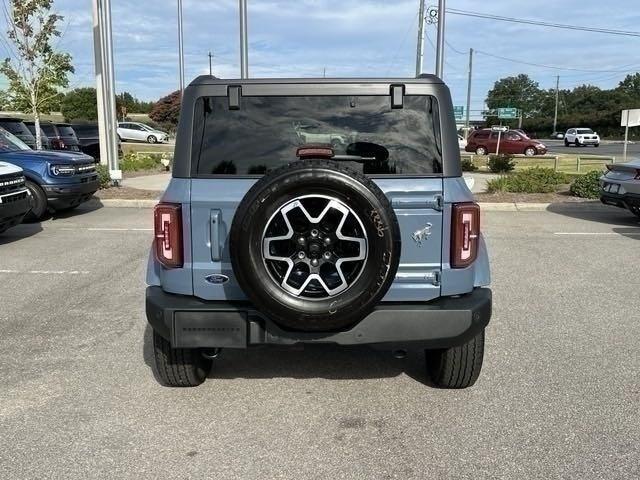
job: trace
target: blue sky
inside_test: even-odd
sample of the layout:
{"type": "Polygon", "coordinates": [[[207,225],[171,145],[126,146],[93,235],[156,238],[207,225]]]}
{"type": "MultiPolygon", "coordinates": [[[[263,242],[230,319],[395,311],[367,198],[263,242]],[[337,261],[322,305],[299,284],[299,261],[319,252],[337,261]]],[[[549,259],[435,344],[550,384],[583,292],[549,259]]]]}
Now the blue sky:
{"type": "MultiPolygon", "coordinates": [[[[309,0],[289,1],[267,0],[248,0],[250,54],[250,76],[255,77],[320,77],[326,67],[326,76],[410,76],[414,75],[418,1],[309,0]]],[[[615,86],[626,74],[603,71],[640,70],[640,38],[616,36],[546,28],[449,15],[446,22],[447,40],[455,50],[467,52],[469,47],[502,56],[534,63],[601,72],[584,72],[535,67],[510,62],[479,54],[475,56],[472,109],[481,110],[487,91],[496,79],[510,74],[527,73],[547,89],[555,86],[555,74],[561,75],[561,87],[568,88],[585,83],[606,87],[615,86]]],[[[126,90],[145,100],[154,100],[178,87],[176,0],[112,0],[116,81],[119,92],[126,90]]],[[[214,51],[214,75],[227,78],[239,77],[237,0],[184,0],[186,81],[208,71],[208,50],[214,51]]],[[[627,30],[640,30],[640,11],[637,0],[618,0],[606,3],[598,0],[572,0],[504,1],[448,0],[447,7],[514,17],[627,30]]],[[[59,46],[73,55],[76,74],[72,80],[72,87],[93,85],[92,16],[90,0],[55,0],[55,7],[65,18],[65,35],[59,46]]],[[[455,104],[465,104],[468,58],[447,47],[444,77],[451,89],[455,104]]],[[[434,50],[427,40],[425,44],[425,71],[433,72],[434,50]]],[[[435,42],[435,26],[427,29],[428,38],[435,42]]],[[[427,6],[437,2],[427,0],[427,6]]]]}

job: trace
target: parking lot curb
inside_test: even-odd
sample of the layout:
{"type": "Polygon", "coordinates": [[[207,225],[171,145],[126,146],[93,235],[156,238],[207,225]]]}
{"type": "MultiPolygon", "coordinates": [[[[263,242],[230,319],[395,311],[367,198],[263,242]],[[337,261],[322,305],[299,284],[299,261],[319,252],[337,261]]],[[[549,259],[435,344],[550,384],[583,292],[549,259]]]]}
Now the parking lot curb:
{"type": "Polygon", "coordinates": [[[86,203],[86,207],[91,208],[107,207],[128,208],[153,208],[158,202],[157,200],[149,199],[102,199],[94,197],[86,203]]]}
{"type": "Polygon", "coordinates": [[[607,206],[593,202],[571,202],[549,203],[505,202],[501,203],[493,202],[479,202],[482,211],[510,211],[515,212],[520,211],[524,212],[533,211],[547,211],[552,205],[554,209],[574,209],[595,211],[600,210],[607,209],[607,206]]]}

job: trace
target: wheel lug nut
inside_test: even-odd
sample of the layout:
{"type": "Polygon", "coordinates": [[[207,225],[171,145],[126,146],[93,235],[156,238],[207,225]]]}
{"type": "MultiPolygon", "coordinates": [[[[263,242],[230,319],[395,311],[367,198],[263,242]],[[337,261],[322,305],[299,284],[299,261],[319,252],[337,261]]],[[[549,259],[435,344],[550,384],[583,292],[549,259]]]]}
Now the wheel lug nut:
{"type": "Polygon", "coordinates": [[[319,233],[317,229],[313,229],[312,231],[311,229],[311,236],[315,238],[316,237],[318,237],[319,233]]]}
{"type": "Polygon", "coordinates": [[[325,245],[330,245],[331,243],[331,239],[330,237],[326,237],[324,240],[325,245]]]}
{"type": "Polygon", "coordinates": [[[327,251],[328,252],[325,252],[323,256],[325,258],[323,259],[329,260],[331,257],[331,253],[327,251]]]}
{"type": "Polygon", "coordinates": [[[304,259],[305,257],[305,253],[303,251],[299,251],[301,252],[298,252],[298,258],[300,259],[304,259]]]}
{"type": "Polygon", "coordinates": [[[298,244],[303,245],[306,243],[306,239],[303,237],[299,237],[298,240],[298,244]]]}
{"type": "Polygon", "coordinates": [[[317,267],[319,263],[317,259],[313,259],[311,260],[311,264],[313,267],[317,267]]]}

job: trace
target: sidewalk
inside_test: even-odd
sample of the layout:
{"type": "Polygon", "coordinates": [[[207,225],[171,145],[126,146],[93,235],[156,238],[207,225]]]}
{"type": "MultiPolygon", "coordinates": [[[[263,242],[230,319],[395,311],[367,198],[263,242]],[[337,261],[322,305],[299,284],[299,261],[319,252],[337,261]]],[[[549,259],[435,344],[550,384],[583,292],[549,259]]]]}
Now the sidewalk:
{"type": "Polygon", "coordinates": [[[127,187],[134,188],[142,190],[163,191],[166,189],[171,177],[171,172],[165,172],[163,173],[136,177],[122,180],[122,186],[127,187]]]}

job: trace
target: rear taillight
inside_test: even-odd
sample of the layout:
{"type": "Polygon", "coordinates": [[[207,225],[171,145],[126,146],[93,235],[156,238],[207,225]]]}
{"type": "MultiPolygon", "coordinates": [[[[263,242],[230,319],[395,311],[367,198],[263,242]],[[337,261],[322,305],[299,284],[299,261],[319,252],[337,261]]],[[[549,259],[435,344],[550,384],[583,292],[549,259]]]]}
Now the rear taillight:
{"type": "Polygon", "coordinates": [[[452,208],[452,225],[451,248],[451,268],[465,268],[474,262],[477,256],[478,245],[480,232],[480,209],[477,203],[455,203],[452,208]]]}
{"type": "Polygon", "coordinates": [[[609,164],[606,164],[605,166],[608,171],[611,171],[613,169],[613,165],[609,164]]]}
{"type": "Polygon", "coordinates": [[[154,228],[156,257],[161,264],[167,268],[181,268],[183,265],[182,222],[181,215],[181,205],[177,204],[169,204],[161,203],[156,206],[154,210],[154,228]]]}

